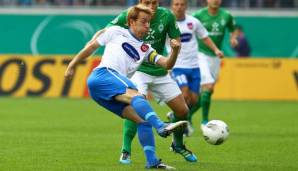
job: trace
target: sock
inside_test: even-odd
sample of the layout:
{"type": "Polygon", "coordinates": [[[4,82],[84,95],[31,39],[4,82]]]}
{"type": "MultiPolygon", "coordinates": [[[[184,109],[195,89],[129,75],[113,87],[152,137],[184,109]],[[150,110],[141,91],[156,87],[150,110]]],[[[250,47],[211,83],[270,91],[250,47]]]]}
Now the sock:
{"type": "Polygon", "coordinates": [[[195,113],[199,110],[201,106],[200,97],[198,97],[197,103],[192,106],[191,106],[189,111],[187,120],[192,124],[192,118],[195,113]]]}
{"type": "Polygon", "coordinates": [[[138,132],[138,136],[140,144],[144,147],[143,148],[146,158],[147,162],[147,166],[153,166],[159,163],[159,159],[156,156],[155,151],[155,147],[154,136],[152,131],[152,127],[149,122],[146,122],[138,124],[137,128],[138,132]]]}
{"type": "Polygon", "coordinates": [[[143,96],[136,96],[132,98],[131,105],[138,115],[143,119],[149,122],[152,126],[158,130],[164,126],[164,122],[160,120],[160,119],[155,112],[154,112],[149,103],[143,96]]]}
{"type": "Polygon", "coordinates": [[[124,121],[123,138],[123,142],[122,140],[123,144],[121,153],[125,151],[130,153],[131,155],[131,146],[133,139],[136,134],[137,130],[137,124],[135,122],[125,119],[124,121]]]}
{"type": "Polygon", "coordinates": [[[201,97],[202,115],[202,123],[206,123],[208,122],[208,118],[210,106],[211,100],[211,93],[212,95],[211,91],[205,90],[203,92],[202,90],[201,97]]]}
{"type": "MultiPolygon", "coordinates": [[[[173,136],[174,144],[176,147],[183,147],[183,137],[184,129],[182,128],[178,129],[177,129],[173,132],[173,136]]],[[[175,113],[174,116],[174,117],[172,121],[170,122],[174,123],[181,120],[185,120],[183,119],[179,119],[176,115],[175,113]]]]}

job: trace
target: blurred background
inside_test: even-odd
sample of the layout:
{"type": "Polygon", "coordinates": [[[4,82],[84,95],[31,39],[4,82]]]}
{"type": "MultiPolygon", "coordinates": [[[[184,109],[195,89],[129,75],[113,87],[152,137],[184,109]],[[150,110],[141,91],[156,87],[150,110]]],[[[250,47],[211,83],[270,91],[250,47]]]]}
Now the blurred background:
{"type": "MultiPolygon", "coordinates": [[[[88,92],[84,81],[92,69],[99,61],[104,48],[99,49],[95,54],[96,58],[91,58],[78,67],[77,75],[72,82],[65,82],[62,74],[70,58],[80,50],[96,31],[103,28],[121,12],[137,2],[137,0],[0,0],[0,39],[0,95],[21,97],[26,96],[61,97],[88,97],[88,92]]],[[[215,99],[242,100],[298,100],[297,86],[298,82],[298,0],[222,0],[222,6],[230,11],[236,20],[241,46],[234,49],[229,46],[229,34],[226,34],[222,48],[226,57],[223,61],[221,74],[214,97],[215,99]]],[[[188,14],[206,6],[206,0],[189,0],[188,14]]],[[[160,0],[160,6],[169,8],[170,0],[160,0]]]]}
{"type": "MultiPolygon", "coordinates": [[[[68,63],[91,38],[96,31],[102,29],[122,11],[137,1],[135,0],[0,0],[0,141],[0,170],[11,171],[96,170],[143,170],[144,155],[136,139],[133,145],[133,165],[125,167],[118,163],[121,144],[122,121],[89,99],[86,79],[94,67],[98,65],[103,49],[99,49],[94,55],[77,66],[72,80],[64,81],[64,73],[68,63]]],[[[158,154],[165,161],[181,170],[195,171],[202,170],[222,170],[237,171],[241,170],[284,171],[298,171],[298,150],[297,146],[298,136],[297,122],[298,102],[298,0],[222,0],[222,6],[230,11],[236,21],[242,47],[231,49],[229,42],[229,34],[226,34],[222,48],[225,54],[222,64],[218,82],[216,86],[210,111],[210,118],[224,120],[229,126],[231,133],[228,141],[219,147],[214,147],[204,142],[200,129],[201,111],[197,112],[194,119],[195,134],[186,140],[187,145],[201,159],[198,164],[189,164],[168,151],[171,138],[163,140],[157,137],[158,154]]],[[[189,0],[188,14],[205,7],[205,0],[189,0]]],[[[153,107],[165,121],[169,109],[152,101],[153,107]]],[[[160,0],[160,5],[168,8],[171,0],[160,0]]]]}
{"type": "MultiPolygon", "coordinates": [[[[87,6],[85,7],[92,6],[129,6],[134,4],[139,0],[1,0],[0,5],[9,6],[51,6],[87,6]]],[[[222,3],[223,7],[234,8],[252,9],[257,8],[275,8],[273,9],[287,8],[294,9],[298,7],[298,0],[223,0],[222,3]]],[[[198,7],[206,4],[204,0],[189,0],[189,5],[193,7],[198,7]]],[[[171,1],[169,0],[161,0],[159,5],[165,6],[169,6],[171,1]]]]}

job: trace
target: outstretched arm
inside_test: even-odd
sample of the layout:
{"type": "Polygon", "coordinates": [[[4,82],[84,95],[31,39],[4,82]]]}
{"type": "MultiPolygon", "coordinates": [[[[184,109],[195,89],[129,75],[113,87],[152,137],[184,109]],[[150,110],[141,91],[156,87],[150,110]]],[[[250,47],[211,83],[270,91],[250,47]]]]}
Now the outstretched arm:
{"type": "Polygon", "coordinates": [[[232,31],[234,32],[231,32],[230,37],[230,43],[232,47],[236,47],[238,44],[238,40],[237,39],[238,35],[236,31],[232,31]]]}
{"type": "Polygon", "coordinates": [[[213,50],[216,55],[217,56],[221,58],[225,57],[224,56],[223,52],[218,49],[218,48],[211,39],[207,36],[207,37],[202,39],[204,43],[205,44],[211,49],[213,50]]]}
{"type": "Polygon", "coordinates": [[[65,78],[67,79],[71,79],[74,73],[75,66],[81,61],[87,58],[88,57],[92,54],[93,54],[96,49],[99,48],[99,44],[96,39],[103,31],[98,31],[93,37],[85,46],[72,60],[69,64],[65,72],[65,78]]]}

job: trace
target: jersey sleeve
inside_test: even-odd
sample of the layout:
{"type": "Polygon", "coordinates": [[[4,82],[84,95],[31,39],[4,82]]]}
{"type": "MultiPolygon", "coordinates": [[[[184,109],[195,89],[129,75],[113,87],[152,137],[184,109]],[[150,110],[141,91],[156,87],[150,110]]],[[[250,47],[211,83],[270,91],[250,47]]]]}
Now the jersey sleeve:
{"type": "Polygon", "coordinates": [[[162,57],[155,51],[157,50],[153,49],[150,45],[150,47],[147,53],[146,52],[146,56],[145,61],[152,64],[156,64],[156,62],[162,57]]]}
{"type": "Polygon", "coordinates": [[[208,32],[201,22],[199,20],[195,19],[196,31],[195,29],[196,35],[199,39],[203,39],[207,37],[208,37],[208,32]]]}
{"type": "Polygon", "coordinates": [[[174,39],[180,37],[180,31],[178,26],[176,22],[176,18],[173,13],[169,12],[168,19],[168,36],[172,39],[174,39]]]}
{"type": "Polygon", "coordinates": [[[192,12],[192,16],[198,20],[200,20],[200,16],[198,11],[193,13],[192,12]]]}
{"type": "Polygon", "coordinates": [[[108,23],[106,27],[114,26],[116,25],[121,27],[128,28],[127,23],[127,11],[124,11],[118,15],[115,19],[108,23]]]}
{"type": "Polygon", "coordinates": [[[96,38],[96,39],[100,46],[104,46],[105,45],[110,41],[112,40],[113,36],[114,34],[115,36],[115,27],[108,27],[110,28],[105,28],[107,29],[96,38]]]}
{"type": "Polygon", "coordinates": [[[236,26],[235,27],[236,23],[232,15],[230,13],[229,15],[228,22],[227,23],[227,27],[230,32],[233,32],[234,31],[236,26]]]}

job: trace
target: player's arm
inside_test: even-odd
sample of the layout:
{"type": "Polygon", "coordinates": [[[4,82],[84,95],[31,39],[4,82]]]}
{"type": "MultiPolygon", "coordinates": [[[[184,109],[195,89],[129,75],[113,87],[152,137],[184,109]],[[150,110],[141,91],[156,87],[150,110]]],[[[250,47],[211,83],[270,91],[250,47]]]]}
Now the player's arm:
{"type": "Polygon", "coordinates": [[[206,46],[207,45],[212,51],[213,49],[213,51],[216,55],[217,56],[221,58],[225,57],[224,56],[223,52],[220,50],[218,48],[212,40],[207,36],[208,37],[203,38],[202,40],[206,46]]]}
{"type": "Polygon", "coordinates": [[[230,43],[232,47],[236,47],[238,44],[237,36],[238,37],[236,30],[235,32],[236,26],[235,21],[232,15],[230,15],[229,18],[227,25],[227,27],[230,32],[230,43]]]}
{"type": "Polygon", "coordinates": [[[180,41],[175,40],[177,39],[172,39],[170,42],[171,50],[170,54],[166,57],[160,56],[159,60],[158,58],[156,64],[168,70],[173,68],[173,66],[174,66],[181,47],[181,45],[180,41]]]}
{"type": "Polygon", "coordinates": [[[69,64],[65,72],[65,78],[67,79],[71,79],[74,73],[75,68],[77,64],[81,62],[83,60],[87,58],[94,53],[96,49],[100,47],[100,46],[96,38],[105,31],[103,30],[98,32],[97,32],[93,37],[84,47],[72,60],[69,64]]]}
{"type": "Polygon", "coordinates": [[[201,23],[199,20],[195,20],[196,28],[195,32],[197,37],[201,39],[204,43],[206,45],[212,50],[213,50],[213,51],[216,55],[217,56],[221,58],[223,58],[223,56],[224,56],[222,51],[218,49],[218,48],[212,40],[208,35],[208,31],[206,29],[201,23]]]}
{"type": "Polygon", "coordinates": [[[232,47],[236,47],[238,44],[237,36],[238,36],[236,32],[234,30],[232,33],[231,31],[230,38],[230,43],[232,47]]]}

